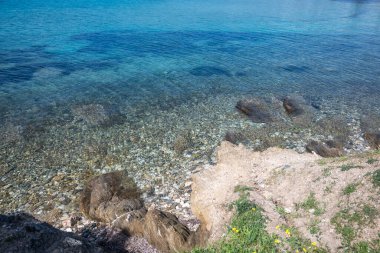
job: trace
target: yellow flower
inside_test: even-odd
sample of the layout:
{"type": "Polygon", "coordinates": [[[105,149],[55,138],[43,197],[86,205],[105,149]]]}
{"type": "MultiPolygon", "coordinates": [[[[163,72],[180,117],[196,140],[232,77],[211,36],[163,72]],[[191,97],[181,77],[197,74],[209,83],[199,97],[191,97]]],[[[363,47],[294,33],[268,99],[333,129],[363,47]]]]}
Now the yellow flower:
{"type": "Polygon", "coordinates": [[[317,246],[317,242],[312,242],[311,245],[315,247],[317,246]]]}
{"type": "Polygon", "coordinates": [[[290,230],[288,228],[287,230],[286,228],[285,233],[290,236],[291,234],[290,230]]]}
{"type": "Polygon", "coordinates": [[[280,225],[278,225],[274,228],[276,228],[276,230],[280,229],[280,225]]]}
{"type": "Polygon", "coordinates": [[[303,251],[306,253],[307,251],[307,249],[305,248],[303,248],[303,251]]]}
{"type": "Polygon", "coordinates": [[[237,229],[234,231],[237,233],[239,233],[239,230],[237,229]]]}
{"type": "Polygon", "coordinates": [[[236,231],[238,229],[234,227],[233,226],[232,231],[236,231]]]}
{"type": "Polygon", "coordinates": [[[274,243],[275,242],[277,244],[279,244],[281,241],[279,239],[275,239],[274,243]]]}
{"type": "Polygon", "coordinates": [[[252,211],[256,211],[256,208],[252,208],[252,211]]]}
{"type": "Polygon", "coordinates": [[[258,253],[255,251],[251,252],[254,253],[258,253]]]}
{"type": "Polygon", "coordinates": [[[299,253],[299,250],[297,248],[296,253],[299,253]]]}

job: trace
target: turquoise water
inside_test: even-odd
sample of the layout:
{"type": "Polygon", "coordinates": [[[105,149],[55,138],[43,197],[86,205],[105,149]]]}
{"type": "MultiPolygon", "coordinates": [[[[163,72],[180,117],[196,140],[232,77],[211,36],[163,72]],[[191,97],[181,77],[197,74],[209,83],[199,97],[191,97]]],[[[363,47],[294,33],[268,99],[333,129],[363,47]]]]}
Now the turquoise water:
{"type": "Polygon", "coordinates": [[[380,95],[380,1],[366,1],[291,0],[283,1],[183,1],[73,1],[4,1],[0,2],[0,101],[1,121],[14,120],[17,114],[24,121],[23,111],[32,106],[41,114],[51,105],[83,102],[109,103],[134,107],[138,103],[167,103],[168,99],[177,100],[179,104],[200,95],[211,96],[218,92],[227,94],[266,93],[278,93],[297,92],[334,96],[343,93],[350,97],[358,89],[370,95],[380,95]]]}

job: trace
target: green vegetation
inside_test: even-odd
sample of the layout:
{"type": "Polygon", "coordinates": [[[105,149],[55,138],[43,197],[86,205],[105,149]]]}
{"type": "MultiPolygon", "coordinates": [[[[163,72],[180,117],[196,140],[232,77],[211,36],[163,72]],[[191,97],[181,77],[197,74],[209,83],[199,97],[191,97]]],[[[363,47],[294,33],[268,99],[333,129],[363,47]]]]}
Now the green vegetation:
{"type": "Polygon", "coordinates": [[[348,195],[356,191],[357,187],[360,184],[356,183],[352,183],[348,184],[343,190],[343,194],[345,195],[348,195]]]}
{"type": "Polygon", "coordinates": [[[230,253],[250,253],[254,252],[259,253],[296,252],[304,252],[304,251],[317,253],[328,252],[324,249],[319,247],[316,242],[313,243],[300,237],[296,229],[279,225],[275,228],[287,235],[283,238],[275,234],[271,234],[266,231],[265,220],[262,209],[255,204],[249,201],[249,188],[243,188],[239,185],[240,198],[232,204],[236,211],[236,213],[226,236],[218,243],[207,248],[201,249],[200,248],[191,250],[194,253],[217,253],[221,252],[230,253]]]}
{"type": "Polygon", "coordinates": [[[379,169],[375,171],[372,176],[372,182],[375,187],[380,187],[380,169],[379,169]]]}
{"type": "Polygon", "coordinates": [[[314,219],[310,225],[309,228],[309,232],[314,235],[314,234],[318,234],[320,231],[319,225],[318,227],[319,221],[316,219],[314,219]]]}
{"type": "Polygon", "coordinates": [[[346,164],[344,165],[343,165],[339,168],[341,168],[341,171],[346,171],[356,168],[362,168],[362,166],[358,165],[350,164],[346,164]]]}
{"type": "MultiPolygon", "coordinates": [[[[367,226],[371,224],[377,216],[379,212],[375,208],[371,206],[366,204],[361,209],[357,210],[346,209],[342,210],[335,214],[335,216],[331,219],[331,223],[334,225],[337,232],[342,235],[343,239],[343,245],[347,248],[351,249],[349,252],[364,252],[362,251],[351,251],[353,247],[359,247],[364,248],[361,246],[356,245],[351,245],[351,243],[356,237],[358,233],[363,227],[363,226],[367,226]]],[[[365,252],[371,252],[370,250],[365,252]]]]}
{"type": "Polygon", "coordinates": [[[301,203],[296,205],[296,207],[301,208],[308,211],[309,210],[313,209],[314,211],[314,215],[318,216],[324,213],[325,211],[320,205],[320,204],[315,197],[315,193],[312,192],[305,201],[301,203]]]}
{"type": "Polygon", "coordinates": [[[367,161],[368,164],[373,164],[379,160],[373,158],[369,158],[367,161]]]}

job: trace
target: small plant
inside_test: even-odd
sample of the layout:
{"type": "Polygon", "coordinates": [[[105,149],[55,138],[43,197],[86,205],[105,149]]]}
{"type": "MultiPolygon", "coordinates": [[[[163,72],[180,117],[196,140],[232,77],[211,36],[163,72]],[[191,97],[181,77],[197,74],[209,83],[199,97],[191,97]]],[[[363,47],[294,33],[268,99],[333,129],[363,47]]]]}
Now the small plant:
{"type": "Polygon", "coordinates": [[[237,185],[236,187],[235,185],[234,192],[236,192],[243,193],[247,191],[252,191],[252,188],[247,186],[237,185]]]}
{"type": "Polygon", "coordinates": [[[320,204],[315,197],[315,193],[312,192],[304,202],[298,205],[303,209],[306,210],[314,210],[314,215],[318,216],[324,213],[324,209],[320,207],[320,204]]]}
{"type": "Polygon", "coordinates": [[[349,184],[343,189],[343,193],[344,195],[348,195],[356,191],[358,184],[359,183],[351,183],[349,184]]]}
{"type": "Polygon", "coordinates": [[[356,168],[362,168],[362,166],[351,164],[347,164],[343,165],[339,168],[341,168],[341,171],[346,171],[356,168]]]}
{"type": "Polygon", "coordinates": [[[319,221],[316,219],[314,219],[310,225],[309,228],[309,232],[314,235],[319,233],[320,231],[319,225],[318,227],[319,221]]]}
{"type": "Polygon", "coordinates": [[[372,182],[375,187],[380,187],[380,169],[379,169],[375,171],[372,176],[372,182]]]}
{"type": "Polygon", "coordinates": [[[368,164],[373,164],[379,160],[373,158],[369,158],[367,161],[368,164]]]}

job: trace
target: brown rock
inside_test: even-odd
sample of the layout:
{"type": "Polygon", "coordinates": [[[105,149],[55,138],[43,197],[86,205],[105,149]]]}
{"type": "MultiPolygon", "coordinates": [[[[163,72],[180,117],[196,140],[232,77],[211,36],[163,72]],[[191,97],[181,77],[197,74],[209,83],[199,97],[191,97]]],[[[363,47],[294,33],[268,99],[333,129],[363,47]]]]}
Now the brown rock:
{"type": "Polygon", "coordinates": [[[152,244],[157,247],[160,251],[165,252],[182,252],[188,250],[195,246],[195,234],[189,230],[186,226],[180,223],[176,216],[169,213],[153,209],[155,210],[149,210],[145,218],[144,227],[144,237],[152,244]]]}
{"type": "Polygon", "coordinates": [[[342,146],[340,143],[333,141],[328,141],[325,143],[318,142],[311,140],[306,146],[306,150],[311,153],[314,152],[319,155],[323,157],[336,157],[341,156],[343,155],[343,151],[342,146]]]}
{"type": "Polygon", "coordinates": [[[131,211],[139,209],[143,207],[143,203],[140,198],[140,194],[135,184],[132,179],[128,177],[126,171],[117,171],[101,175],[94,178],[88,182],[85,189],[82,194],[80,202],[80,209],[85,215],[93,219],[107,222],[111,222],[121,215],[131,211]]]}
{"type": "Polygon", "coordinates": [[[246,100],[241,100],[237,102],[236,108],[243,113],[249,117],[253,122],[258,123],[266,123],[273,122],[274,118],[269,107],[265,102],[258,99],[244,99],[246,100]]]}
{"type": "Polygon", "coordinates": [[[367,141],[371,148],[375,149],[379,149],[380,147],[380,133],[365,132],[364,137],[367,141]]]}

